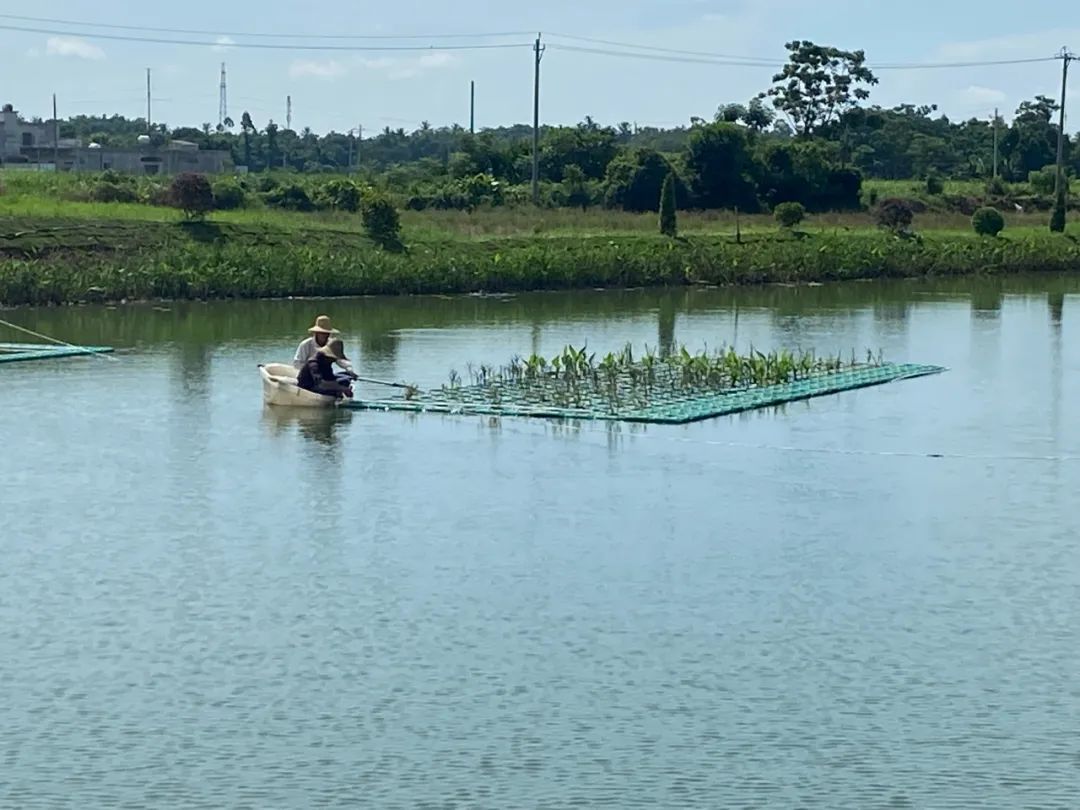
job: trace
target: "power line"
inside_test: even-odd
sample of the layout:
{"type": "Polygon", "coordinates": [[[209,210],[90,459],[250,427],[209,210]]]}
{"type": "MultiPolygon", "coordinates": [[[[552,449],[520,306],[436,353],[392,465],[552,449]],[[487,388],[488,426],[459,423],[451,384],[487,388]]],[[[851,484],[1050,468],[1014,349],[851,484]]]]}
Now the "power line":
{"type": "Polygon", "coordinates": [[[551,44],[549,47],[562,51],[616,57],[640,59],[654,61],[717,65],[718,66],[767,68],[774,69],[779,67],[781,63],[772,61],[740,61],[732,59],[716,58],[707,58],[695,56],[681,56],[645,53],[637,53],[559,44],[551,44]]]}
{"type": "Polygon", "coordinates": [[[197,35],[224,36],[233,36],[257,39],[340,40],[347,39],[370,40],[451,39],[481,39],[531,35],[528,31],[472,33],[454,33],[430,35],[350,34],[316,34],[237,32],[218,30],[171,28],[112,24],[6,14],[0,14],[0,18],[19,21],[118,30],[197,35]]]}
{"type": "Polygon", "coordinates": [[[993,60],[981,61],[961,62],[893,64],[883,64],[867,65],[873,70],[909,70],[983,67],[1041,63],[1058,61],[1060,57],[1054,56],[1021,59],[993,60]]]}
{"type": "MultiPolygon", "coordinates": [[[[661,47],[571,35],[552,33],[551,37],[646,52],[642,53],[631,53],[606,49],[598,49],[559,44],[552,46],[565,50],[602,55],[661,60],[733,66],[748,66],[776,67],[783,64],[784,59],[778,59],[661,47]],[[665,60],[650,54],[663,54],[680,58],[665,60]]],[[[1040,63],[1060,60],[1060,56],[1033,57],[1033,58],[926,63],[908,63],[900,62],[873,64],[867,66],[874,70],[902,70],[935,69],[999,66],[1040,63]]]]}
{"type": "Polygon", "coordinates": [[[647,51],[685,56],[695,56],[719,59],[728,59],[740,61],[766,63],[770,66],[775,64],[776,60],[750,56],[723,54],[712,52],[703,52],[636,44],[565,34],[552,33],[547,36],[581,42],[647,51]]]}
{"type": "Polygon", "coordinates": [[[141,37],[90,32],[65,31],[41,28],[0,25],[0,30],[63,36],[77,36],[93,39],[174,45],[187,45],[196,46],[301,51],[345,51],[349,52],[366,51],[386,52],[391,51],[454,51],[532,48],[529,43],[503,43],[456,45],[398,46],[340,45],[283,44],[269,43],[223,43],[208,41],[173,39],[152,37],[141,37]]]}

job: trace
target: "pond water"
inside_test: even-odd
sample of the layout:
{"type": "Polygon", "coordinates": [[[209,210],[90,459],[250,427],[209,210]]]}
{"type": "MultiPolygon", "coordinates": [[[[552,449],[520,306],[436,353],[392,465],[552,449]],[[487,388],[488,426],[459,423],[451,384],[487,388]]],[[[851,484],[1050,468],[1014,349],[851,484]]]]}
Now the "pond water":
{"type": "MultiPolygon", "coordinates": [[[[775,808],[1073,808],[1080,793],[1080,422],[1080,282],[1049,277],[965,282],[448,298],[265,302],[6,311],[0,317],[68,341],[118,346],[116,356],[0,365],[0,807],[775,808]],[[307,326],[322,312],[332,315],[366,375],[438,386],[452,368],[585,343],[599,352],[634,344],[884,351],[886,359],[947,365],[945,374],[682,427],[634,427],[358,412],[303,414],[263,410],[256,363],[288,359],[307,326]]],[[[0,326],[0,341],[27,340],[0,326]]]]}

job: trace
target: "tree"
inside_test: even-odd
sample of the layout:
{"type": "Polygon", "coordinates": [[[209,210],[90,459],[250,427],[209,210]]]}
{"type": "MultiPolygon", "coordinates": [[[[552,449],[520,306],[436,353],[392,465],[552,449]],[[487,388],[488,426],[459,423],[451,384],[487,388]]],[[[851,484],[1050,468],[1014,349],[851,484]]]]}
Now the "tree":
{"type": "Polygon", "coordinates": [[[789,54],[788,61],[782,71],[773,78],[774,86],[759,97],[772,97],[774,106],[788,116],[795,130],[803,137],[809,137],[834,123],[847,111],[869,98],[868,86],[876,85],[879,81],[865,64],[865,53],[861,51],[845,51],[829,46],[821,46],[809,41],[795,41],[785,44],[789,54]]]}
{"type": "Polygon", "coordinates": [[[267,167],[269,168],[277,166],[279,157],[278,152],[277,138],[279,130],[278,126],[271,119],[267,125],[265,132],[266,138],[266,154],[265,158],[267,167]]]}
{"type": "Polygon", "coordinates": [[[755,187],[752,179],[754,167],[748,146],[747,130],[728,122],[697,127],[689,139],[685,161],[691,186],[698,202],[708,208],[726,208],[739,207],[744,210],[756,210],[758,205],[755,187]]]}
{"type": "Polygon", "coordinates": [[[242,114],[241,125],[244,147],[244,160],[246,166],[251,167],[252,156],[251,141],[251,137],[255,130],[254,124],[249,113],[246,111],[242,114]]]}
{"type": "Polygon", "coordinates": [[[588,208],[593,199],[589,189],[588,181],[580,167],[575,164],[564,167],[562,184],[565,203],[571,206],[580,207],[584,212],[588,208]]]}
{"type": "MultiPolygon", "coordinates": [[[[1026,180],[1030,172],[1037,171],[1049,164],[1056,163],[1058,128],[1053,120],[1060,107],[1054,100],[1041,95],[1030,101],[1022,102],[1017,110],[1012,127],[1006,132],[1001,144],[1002,153],[1005,157],[1012,180],[1026,180]]],[[[1066,138],[1067,154],[1069,144],[1066,138]]]]}
{"type": "Polygon", "coordinates": [[[400,220],[398,212],[388,197],[376,191],[370,189],[364,194],[361,210],[363,227],[369,238],[385,249],[390,250],[400,250],[402,246],[400,235],[400,220]]]}
{"type": "Polygon", "coordinates": [[[715,122],[737,123],[745,119],[748,114],[747,108],[740,104],[734,103],[729,103],[720,107],[715,116],[715,122]]]}
{"type": "Polygon", "coordinates": [[[756,132],[763,132],[768,129],[775,119],[775,113],[766,106],[760,97],[756,97],[749,102],[742,120],[750,129],[756,132]]]}
{"type": "Polygon", "coordinates": [[[675,176],[673,172],[668,174],[663,183],[659,204],[659,225],[661,234],[673,238],[677,236],[677,220],[675,190],[675,176]]]}
{"type": "Polygon", "coordinates": [[[1066,200],[1066,194],[1064,188],[1061,188],[1057,194],[1050,222],[1050,231],[1056,233],[1063,233],[1066,228],[1067,209],[1066,200]]]}
{"type": "Polygon", "coordinates": [[[559,127],[549,130],[542,139],[540,159],[543,176],[553,182],[562,182],[564,167],[571,165],[578,165],[588,179],[598,180],[603,178],[608,165],[617,153],[617,134],[613,129],[599,126],[589,117],[586,121],[574,127],[559,127]]]}
{"type": "MultiPolygon", "coordinates": [[[[623,153],[609,164],[605,181],[605,204],[609,207],[635,212],[656,212],[664,182],[673,171],[672,165],[657,151],[650,149],[638,149],[623,153]]],[[[686,189],[683,181],[676,176],[676,197],[686,199],[686,189]]]]}
{"type": "Polygon", "coordinates": [[[188,220],[202,219],[214,206],[214,194],[210,183],[205,175],[192,173],[182,173],[175,177],[170,188],[170,198],[174,206],[181,209],[188,220]]]}

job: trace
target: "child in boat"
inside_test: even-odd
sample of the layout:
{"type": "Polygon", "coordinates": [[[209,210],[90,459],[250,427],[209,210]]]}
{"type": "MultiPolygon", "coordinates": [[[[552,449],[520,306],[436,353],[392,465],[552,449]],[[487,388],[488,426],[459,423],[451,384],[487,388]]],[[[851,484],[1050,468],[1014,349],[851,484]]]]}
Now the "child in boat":
{"type": "Polygon", "coordinates": [[[340,398],[353,396],[352,386],[336,377],[333,364],[343,365],[349,362],[344,350],[343,343],[339,338],[333,338],[315,352],[300,369],[298,376],[298,387],[316,393],[340,398]]]}

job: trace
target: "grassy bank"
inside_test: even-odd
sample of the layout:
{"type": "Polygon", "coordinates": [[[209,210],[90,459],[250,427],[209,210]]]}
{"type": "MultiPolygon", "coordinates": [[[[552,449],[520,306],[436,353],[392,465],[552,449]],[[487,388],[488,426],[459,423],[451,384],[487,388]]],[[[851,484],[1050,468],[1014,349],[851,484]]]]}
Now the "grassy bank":
{"type": "Polygon", "coordinates": [[[105,300],[242,298],[382,294],[489,292],[654,285],[800,283],[840,280],[1045,271],[1080,271],[1080,245],[1071,236],[1053,237],[1042,229],[1013,229],[997,240],[946,230],[926,232],[920,240],[897,239],[868,228],[823,228],[792,236],[762,227],[750,230],[739,243],[730,232],[702,230],[673,241],[646,231],[614,230],[605,234],[569,230],[523,235],[471,237],[443,228],[406,226],[407,251],[396,253],[377,248],[356,229],[299,216],[269,221],[236,217],[190,226],[171,219],[48,217],[36,213],[0,217],[0,303],[11,305],[105,300]]]}

